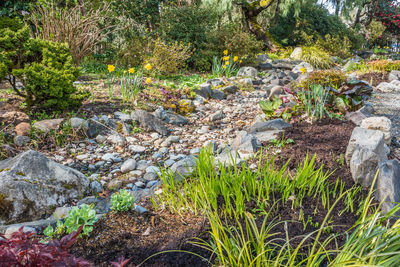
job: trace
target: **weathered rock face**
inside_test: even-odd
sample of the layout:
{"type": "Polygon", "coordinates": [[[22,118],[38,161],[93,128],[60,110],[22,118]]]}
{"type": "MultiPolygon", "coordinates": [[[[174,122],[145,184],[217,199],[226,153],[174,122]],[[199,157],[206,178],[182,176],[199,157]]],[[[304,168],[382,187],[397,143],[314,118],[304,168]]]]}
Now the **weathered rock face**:
{"type": "Polygon", "coordinates": [[[169,135],[170,131],[168,129],[165,125],[164,122],[154,116],[143,110],[136,110],[131,113],[131,116],[132,120],[139,122],[140,126],[146,129],[146,130],[155,131],[162,135],[169,135]]]}
{"type": "Polygon", "coordinates": [[[261,147],[261,143],[258,139],[258,138],[251,134],[249,134],[245,131],[241,131],[234,140],[231,145],[234,150],[237,151],[241,159],[247,159],[255,155],[255,154],[261,147]]]}
{"type": "Polygon", "coordinates": [[[16,157],[7,159],[0,162],[0,225],[39,219],[43,216],[52,212],[54,208],[69,202],[73,199],[85,194],[89,187],[90,182],[83,174],[73,169],[52,161],[42,154],[33,150],[29,150],[16,156],[16,157]]]}
{"type": "Polygon", "coordinates": [[[386,144],[390,144],[391,138],[391,133],[392,125],[391,120],[385,117],[368,117],[370,118],[366,118],[361,122],[360,127],[372,130],[378,130],[383,132],[385,136],[385,142],[386,144]]]}
{"type": "Polygon", "coordinates": [[[50,131],[51,130],[58,130],[61,124],[64,120],[65,119],[61,118],[59,119],[52,119],[39,121],[35,123],[34,124],[33,126],[38,129],[46,133],[50,131]]]}
{"type": "Polygon", "coordinates": [[[375,176],[378,169],[378,164],[383,161],[387,160],[387,154],[384,141],[384,133],[380,131],[372,130],[356,127],[353,132],[347,148],[345,157],[347,164],[349,164],[354,181],[365,186],[370,186],[375,176]]]}
{"type": "Polygon", "coordinates": [[[381,207],[383,212],[387,213],[398,203],[400,202],[400,163],[396,160],[390,160],[379,163],[379,172],[376,183],[376,189],[375,194],[378,201],[384,201],[381,207]]]}

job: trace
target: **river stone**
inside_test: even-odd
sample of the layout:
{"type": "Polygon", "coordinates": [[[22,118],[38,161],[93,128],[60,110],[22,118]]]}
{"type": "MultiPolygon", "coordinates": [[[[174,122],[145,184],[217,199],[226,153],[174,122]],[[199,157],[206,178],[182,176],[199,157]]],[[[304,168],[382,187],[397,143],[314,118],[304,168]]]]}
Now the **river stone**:
{"type": "Polygon", "coordinates": [[[39,121],[33,124],[34,127],[46,133],[50,131],[51,130],[56,130],[60,127],[61,123],[65,120],[62,118],[58,119],[54,119],[46,120],[39,121]]]}
{"type": "Polygon", "coordinates": [[[135,169],[137,164],[136,160],[134,159],[129,159],[125,161],[121,166],[121,171],[122,173],[126,173],[131,171],[135,169]]]}
{"type": "Polygon", "coordinates": [[[361,122],[360,127],[367,129],[374,130],[378,130],[383,132],[385,136],[385,142],[386,144],[390,144],[391,140],[391,133],[392,125],[391,120],[386,117],[381,116],[379,117],[372,117],[366,118],[361,122]]]}
{"type": "Polygon", "coordinates": [[[261,147],[261,142],[254,135],[250,134],[245,131],[240,131],[237,136],[234,140],[231,145],[233,149],[233,150],[237,151],[240,156],[241,159],[246,159],[251,157],[255,155],[255,154],[261,147]]]}
{"type": "Polygon", "coordinates": [[[43,216],[52,212],[54,207],[61,206],[85,194],[88,190],[90,182],[87,177],[78,171],[50,160],[42,154],[33,150],[29,150],[18,155],[16,157],[7,159],[0,162],[0,201],[0,225],[39,219],[43,216]]]}

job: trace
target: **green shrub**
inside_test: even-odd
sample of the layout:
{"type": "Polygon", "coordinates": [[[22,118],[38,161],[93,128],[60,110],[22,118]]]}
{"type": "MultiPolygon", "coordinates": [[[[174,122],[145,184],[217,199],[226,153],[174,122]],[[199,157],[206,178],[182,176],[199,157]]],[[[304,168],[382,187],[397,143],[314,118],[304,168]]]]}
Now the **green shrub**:
{"type": "Polygon", "coordinates": [[[343,58],[349,57],[351,54],[350,49],[351,45],[350,40],[346,36],[342,38],[338,36],[331,36],[330,34],[326,34],[323,39],[319,38],[317,41],[317,46],[324,50],[329,52],[332,55],[337,56],[343,58]]]}
{"type": "Polygon", "coordinates": [[[301,60],[305,61],[312,65],[315,68],[323,69],[327,69],[333,66],[333,62],[330,59],[331,56],[328,53],[321,49],[317,47],[313,46],[309,46],[307,47],[302,47],[302,49],[301,60]]]}
{"type": "Polygon", "coordinates": [[[145,62],[151,65],[158,74],[166,75],[178,73],[177,72],[182,69],[185,68],[187,60],[189,59],[193,52],[189,45],[182,42],[166,43],[159,38],[152,41],[151,50],[152,50],[150,55],[146,57],[145,62]]]}
{"type": "Polygon", "coordinates": [[[50,41],[30,38],[28,28],[25,27],[17,31],[13,31],[9,29],[4,29],[0,30],[0,79],[6,78],[10,83],[17,94],[25,98],[25,102],[28,110],[35,106],[42,108],[48,108],[63,109],[80,104],[86,94],[77,94],[77,90],[73,84],[79,74],[79,69],[73,66],[72,59],[68,47],[64,44],[55,43],[50,41]],[[24,89],[19,88],[16,83],[18,79],[23,83],[24,89]]]}
{"type": "Polygon", "coordinates": [[[368,25],[367,30],[367,38],[370,43],[374,43],[384,32],[386,30],[386,26],[383,25],[382,22],[375,20],[374,20],[368,25]]]}
{"type": "Polygon", "coordinates": [[[113,194],[111,198],[111,207],[110,205],[111,210],[118,212],[123,211],[127,211],[131,209],[134,205],[134,197],[126,190],[121,190],[118,192],[113,194]]]}
{"type": "Polygon", "coordinates": [[[0,29],[3,29],[8,28],[12,30],[12,31],[16,31],[22,28],[24,26],[18,18],[12,18],[4,16],[0,16],[0,29]]]}

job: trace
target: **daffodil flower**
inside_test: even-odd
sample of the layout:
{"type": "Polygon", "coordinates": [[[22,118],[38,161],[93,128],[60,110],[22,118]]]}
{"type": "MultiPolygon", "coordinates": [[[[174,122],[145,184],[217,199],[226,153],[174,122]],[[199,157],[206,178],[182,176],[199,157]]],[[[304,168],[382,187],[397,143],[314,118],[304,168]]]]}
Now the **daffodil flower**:
{"type": "Polygon", "coordinates": [[[129,73],[132,74],[136,71],[135,70],[134,68],[129,68],[129,73]]]}
{"type": "Polygon", "coordinates": [[[303,67],[301,68],[300,69],[300,70],[302,73],[303,74],[307,72],[307,70],[303,67]]]}
{"type": "Polygon", "coordinates": [[[238,57],[236,56],[234,56],[233,60],[234,62],[238,61],[238,57]]]}
{"type": "Polygon", "coordinates": [[[224,50],[223,53],[224,55],[228,55],[228,50],[224,50]]]}
{"type": "Polygon", "coordinates": [[[143,67],[147,70],[151,70],[152,66],[149,64],[147,64],[143,67]]]}
{"type": "Polygon", "coordinates": [[[108,66],[108,70],[110,73],[114,71],[115,70],[115,66],[113,65],[108,65],[107,68],[108,66]]]}
{"type": "Polygon", "coordinates": [[[147,78],[146,81],[147,84],[150,84],[151,82],[151,78],[147,78]]]}
{"type": "Polygon", "coordinates": [[[263,7],[267,6],[267,5],[269,1],[270,0],[264,0],[260,1],[260,6],[263,7]]]}

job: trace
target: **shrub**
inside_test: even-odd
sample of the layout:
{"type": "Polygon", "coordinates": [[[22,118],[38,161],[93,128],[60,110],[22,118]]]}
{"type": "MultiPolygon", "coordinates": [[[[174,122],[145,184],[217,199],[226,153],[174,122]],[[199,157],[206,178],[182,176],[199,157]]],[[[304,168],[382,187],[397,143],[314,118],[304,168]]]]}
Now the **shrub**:
{"type": "Polygon", "coordinates": [[[375,60],[377,61],[372,61],[367,64],[370,66],[370,69],[383,72],[389,72],[393,70],[400,70],[400,60],[395,61],[385,60],[375,60]]]}
{"type": "Polygon", "coordinates": [[[317,47],[313,46],[310,46],[306,47],[302,47],[302,50],[301,59],[307,62],[313,66],[313,67],[321,69],[327,69],[333,66],[333,62],[330,59],[330,55],[326,52],[317,47]]]}
{"type": "Polygon", "coordinates": [[[111,210],[118,212],[123,211],[127,211],[131,209],[133,207],[134,203],[134,197],[126,190],[121,190],[118,192],[113,194],[111,198],[111,207],[110,205],[111,210]]]}
{"type": "Polygon", "coordinates": [[[193,52],[189,45],[182,42],[166,43],[159,38],[152,41],[152,49],[151,55],[147,56],[145,62],[153,66],[155,71],[162,75],[175,74],[186,66],[186,61],[189,59],[193,52]]]}
{"type": "Polygon", "coordinates": [[[79,74],[79,69],[73,66],[72,58],[66,45],[52,42],[45,40],[33,39],[29,37],[29,29],[25,27],[17,31],[13,31],[9,29],[0,30],[0,79],[6,78],[10,83],[17,94],[25,98],[25,102],[29,111],[34,105],[43,108],[49,108],[64,109],[71,106],[79,105],[86,94],[77,94],[77,91],[73,84],[79,74]],[[18,78],[25,88],[21,88],[17,83],[18,78]]]}
{"type": "Polygon", "coordinates": [[[370,43],[374,43],[384,32],[386,30],[386,26],[383,25],[382,22],[375,20],[374,20],[368,25],[367,30],[367,32],[366,36],[368,40],[370,43]]]}
{"type": "Polygon", "coordinates": [[[146,56],[149,52],[150,47],[149,46],[148,38],[138,36],[134,36],[126,40],[118,52],[116,56],[118,65],[127,66],[137,66],[142,65],[144,61],[146,56]]]}
{"type": "Polygon", "coordinates": [[[317,41],[317,46],[324,50],[329,52],[332,55],[342,57],[340,58],[345,58],[351,55],[350,49],[351,45],[350,41],[346,36],[342,38],[338,36],[332,36],[328,34],[324,36],[324,39],[320,38],[317,41]]]}
{"type": "Polygon", "coordinates": [[[325,87],[328,86],[335,88],[338,88],[342,86],[342,84],[346,82],[347,78],[345,74],[340,71],[332,70],[323,70],[319,71],[315,71],[309,74],[307,78],[296,85],[297,87],[304,88],[308,90],[309,90],[312,85],[319,84],[325,87]]]}
{"type": "Polygon", "coordinates": [[[11,238],[5,238],[5,236],[0,233],[0,258],[1,266],[72,266],[80,267],[87,266],[92,266],[89,262],[81,258],[77,258],[73,255],[69,254],[68,251],[76,241],[78,236],[82,230],[81,226],[77,231],[65,236],[60,240],[52,240],[47,245],[40,242],[40,239],[38,238],[31,232],[25,233],[22,226],[18,231],[12,234],[11,238]]]}
{"type": "Polygon", "coordinates": [[[85,56],[90,55],[98,44],[102,42],[105,37],[109,34],[111,28],[107,26],[100,28],[101,23],[104,21],[103,13],[109,8],[109,4],[105,4],[96,9],[92,9],[84,4],[83,2],[71,8],[60,8],[53,3],[41,4],[37,5],[30,17],[35,28],[34,35],[38,38],[42,38],[51,41],[63,43],[67,43],[72,55],[75,64],[79,64],[85,56]]]}
{"type": "Polygon", "coordinates": [[[7,28],[11,29],[12,31],[16,31],[22,28],[23,26],[23,25],[20,20],[16,18],[12,18],[4,16],[0,16],[0,29],[4,29],[7,28]]]}

